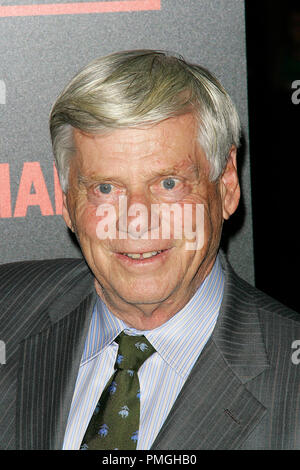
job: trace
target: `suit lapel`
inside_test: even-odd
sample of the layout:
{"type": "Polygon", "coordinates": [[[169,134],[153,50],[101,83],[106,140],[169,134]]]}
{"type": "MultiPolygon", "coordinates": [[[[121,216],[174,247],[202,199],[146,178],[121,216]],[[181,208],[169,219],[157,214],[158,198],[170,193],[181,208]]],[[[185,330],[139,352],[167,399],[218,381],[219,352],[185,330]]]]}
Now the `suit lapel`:
{"type": "Polygon", "coordinates": [[[193,369],[174,406],[155,442],[152,449],[170,449],[175,450],[204,449],[210,450],[217,449],[235,449],[239,447],[266,412],[265,408],[252,396],[224,361],[214,342],[210,340],[201,354],[201,358],[193,369]]]}
{"type": "Polygon", "coordinates": [[[61,449],[69,411],[85,341],[95,300],[95,293],[90,293],[79,305],[66,315],[62,309],[60,314],[56,305],[51,306],[51,314],[56,320],[51,326],[35,335],[27,338],[21,345],[20,350],[19,389],[17,411],[17,443],[19,449],[61,449]]]}
{"type": "Polygon", "coordinates": [[[225,286],[223,300],[218,319],[214,332],[201,354],[154,443],[151,449],[239,449],[250,433],[266,413],[266,409],[247,389],[247,382],[253,379],[269,367],[262,336],[258,313],[251,287],[235,275],[226,260],[222,259],[222,263],[225,270],[225,286]]]}

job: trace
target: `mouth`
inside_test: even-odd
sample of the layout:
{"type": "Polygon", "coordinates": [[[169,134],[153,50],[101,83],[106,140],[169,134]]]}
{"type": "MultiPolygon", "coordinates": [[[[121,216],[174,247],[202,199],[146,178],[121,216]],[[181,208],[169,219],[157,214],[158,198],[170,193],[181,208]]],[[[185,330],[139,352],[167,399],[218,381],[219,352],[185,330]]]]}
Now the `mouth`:
{"type": "Polygon", "coordinates": [[[122,253],[123,256],[126,256],[130,258],[135,260],[146,259],[152,258],[167,250],[159,250],[157,251],[152,251],[141,253],[122,253]]]}
{"type": "Polygon", "coordinates": [[[144,252],[135,252],[137,253],[129,252],[122,252],[116,253],[117,258],[122,261],[128,266],[130,265],[135,266],[139,266],[151,265],[152,263],[156,264],[159,260],[163,261],[166,257],[171,249],[172,248],[167,249],[144,252]]]}

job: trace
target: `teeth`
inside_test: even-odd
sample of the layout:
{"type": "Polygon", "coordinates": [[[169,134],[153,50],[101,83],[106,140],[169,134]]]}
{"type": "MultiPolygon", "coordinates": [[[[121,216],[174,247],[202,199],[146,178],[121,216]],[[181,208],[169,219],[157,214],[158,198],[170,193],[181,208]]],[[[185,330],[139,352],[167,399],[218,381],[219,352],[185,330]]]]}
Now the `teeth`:
{"type": "Polygon", "coordinates": [[[162,250],[158,251],[155,251],[143,253],[142,254],[138,253],[123,253],[123,255],[125,255],[133,259],[138,259],[142,258],[144,259],[149,258],[158,254],[161,253],[162,250]]]}
{"type": "Polygon", "coordinates": [[[157,254],[159,253],[156,251],[153,252],[149,252],[145,253],[142,254],[143,258],[149,258],[156,255],[157,254]]]}
{"type": "Polygon", "coordinates": [[[127,254],[125,255],[133,259],[139,259],[140,258],[140,254],[127,254]]]}

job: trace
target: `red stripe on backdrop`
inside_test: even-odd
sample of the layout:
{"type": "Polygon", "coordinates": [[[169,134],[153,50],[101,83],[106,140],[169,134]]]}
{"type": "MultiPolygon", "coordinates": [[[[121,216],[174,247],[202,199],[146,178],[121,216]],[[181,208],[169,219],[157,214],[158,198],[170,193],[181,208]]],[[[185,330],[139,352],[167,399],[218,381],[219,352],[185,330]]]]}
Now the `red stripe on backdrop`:
{"type": "Polygon", "coordinates": [[[125,0],[123,1],[111,1],[105,2],[101,1],[95,2],[71,3],[53,4],[18,5],[0,6],[0,17],[32,16],[75,14],[103,13],[114,12],[145,11],[146,10],[160,10],[161,6],[161,0],[125,0]]]}

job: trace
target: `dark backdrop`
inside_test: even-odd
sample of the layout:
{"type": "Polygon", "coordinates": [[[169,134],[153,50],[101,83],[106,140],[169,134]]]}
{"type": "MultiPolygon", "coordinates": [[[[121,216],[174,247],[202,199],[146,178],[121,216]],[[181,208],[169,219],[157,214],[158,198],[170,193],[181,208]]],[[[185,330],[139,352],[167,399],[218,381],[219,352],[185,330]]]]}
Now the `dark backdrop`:
{"type": "Polygon", "coordinates": [[[299,262],[299,191],[300,187],[299,174],[300,100],[300,1],[246,0],[247,52],[248,72],[250,143],[252,186],[254,248],[255,264],[255,285],[284,303],[300,312],[299,262]]]}

